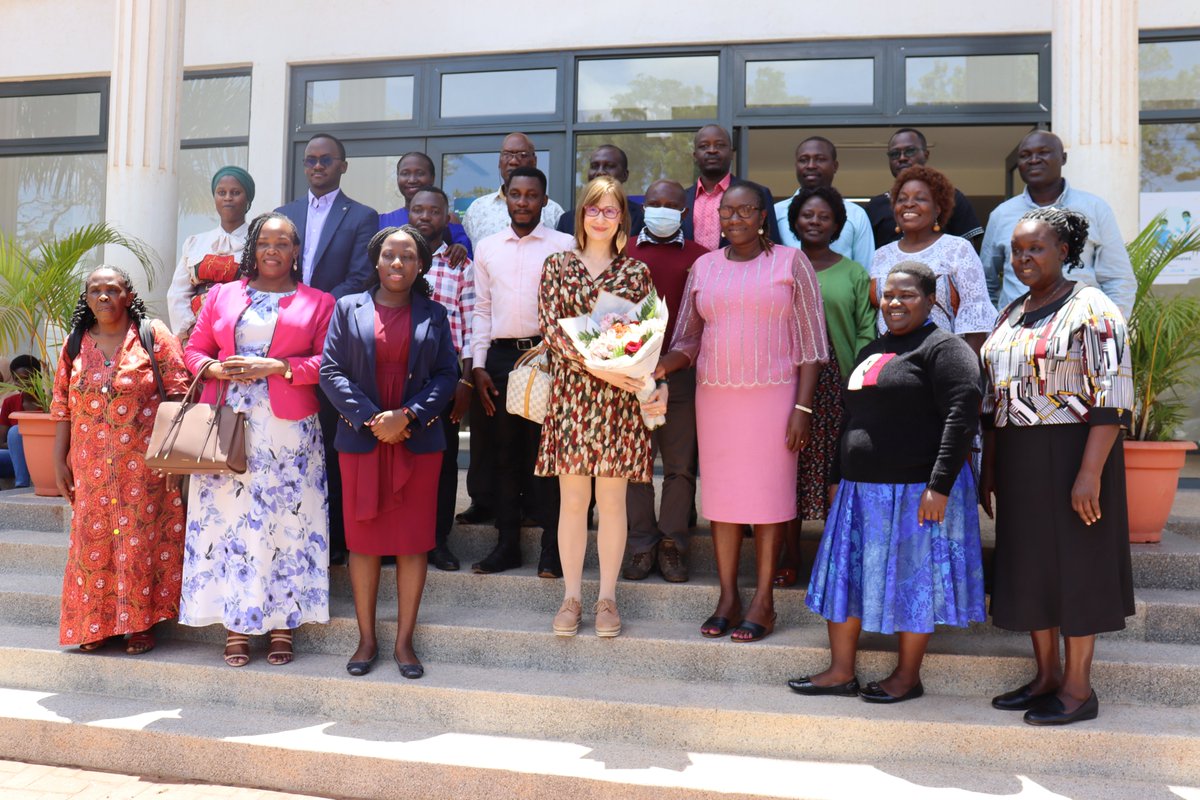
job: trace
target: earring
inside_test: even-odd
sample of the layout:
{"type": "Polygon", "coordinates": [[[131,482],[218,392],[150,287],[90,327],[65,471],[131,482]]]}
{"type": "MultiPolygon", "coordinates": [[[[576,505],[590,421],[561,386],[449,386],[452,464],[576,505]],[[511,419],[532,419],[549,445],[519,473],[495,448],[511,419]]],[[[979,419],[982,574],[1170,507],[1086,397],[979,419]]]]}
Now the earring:
{"type": "Polygon", "coordinates": [[[901,233],[901,227],[898,225],[896,225],[895,229],[895,233],[897,233],[897,234],[901,233]]]}
{"type": "Polygon", "coordinates": [[[936,232],[940,232],[941,230],[941,226],[936,220],[935,223],[933,227],[933,231],[936,232]]]}
{"type": "Polygon", "coordinates": [[[757,232],[760,236],[764,234],[764,229],[760,227],[757,232]]]}

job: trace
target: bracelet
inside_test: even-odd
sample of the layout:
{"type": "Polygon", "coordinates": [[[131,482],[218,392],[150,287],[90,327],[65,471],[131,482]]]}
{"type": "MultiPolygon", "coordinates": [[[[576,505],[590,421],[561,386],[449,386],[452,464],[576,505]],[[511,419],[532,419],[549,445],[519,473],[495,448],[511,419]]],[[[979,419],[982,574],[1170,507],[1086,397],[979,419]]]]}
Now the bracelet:
{"type": "Polygon", "coordinates": [[[460,378],[458,382],[466,386],[470,389],[475,389],[475,384],[469,381],[465,378],[460,378]]]}
{"type": "Polygon", "coordinates": [[[663,386],[668,385],[669,381],[665,378],[660,378],[655,381],[656,386],[663,386]]]}
{"type": "Polygon", "coordinates": [[[799,410],[805,412],[809,414],[813,414],[813,410],[808,407],[798,403],[794,404],[794,410],[799,410]]]}

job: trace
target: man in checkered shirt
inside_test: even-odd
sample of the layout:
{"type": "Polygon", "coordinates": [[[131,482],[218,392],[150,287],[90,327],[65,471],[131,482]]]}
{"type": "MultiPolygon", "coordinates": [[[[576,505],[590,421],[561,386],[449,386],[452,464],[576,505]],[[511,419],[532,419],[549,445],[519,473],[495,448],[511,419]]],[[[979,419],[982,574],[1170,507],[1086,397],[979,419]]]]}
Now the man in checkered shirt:
{"type": "Polygon", "coordinates": [[[470,406],[473,388],[470,378],[472,366],[470,346],[471,318],[475,303],[474,270],[471,260],[467,258],[457,267],[451,265],[448,253],[447,231],[450,218],[448,198],[441,188],[425,185],[414,194],[408,208],[410,222],[427,240],[433,253],[432,267],[425,277],[431,288],[431,297],[447,309],[453,343],[462,361],[462,376],[457,384],[453,400],[441,417],[447,440],[439,482],[437,507],[436,546],[428,555],[429,563],[441,570],[458,570],[461,565],[448,546],[448,538],[454,519],[458,475],[459,425],[470,406]]]}

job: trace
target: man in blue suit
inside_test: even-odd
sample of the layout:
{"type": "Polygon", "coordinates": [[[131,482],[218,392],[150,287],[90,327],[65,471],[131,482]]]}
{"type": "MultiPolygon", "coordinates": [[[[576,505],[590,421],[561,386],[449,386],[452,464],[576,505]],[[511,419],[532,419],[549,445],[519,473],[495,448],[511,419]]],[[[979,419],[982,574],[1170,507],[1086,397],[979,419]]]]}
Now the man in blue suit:
{"type": "MultiPolygon", "coordinates": [[[[345,149],[341,141],[329,134],[316,134],[307,143],[304,153],[304,169],[309,188],[306,196],[275,209],[293,221],[300,236],[302,281],[311,287],[331,293],[336,298],[364,291],[371,282],[375,269],[368,256],[368,243],[378,228],[378,212],[351,199],[340,191],[340,181],[348,166],[345,149]]],[[[341,490],[341,476],[337,452],[333,446],[339,416],[322,392],[319,417],[324,436],[329,501],[330,563],[343,563],[346,556],[341,490]]]]}

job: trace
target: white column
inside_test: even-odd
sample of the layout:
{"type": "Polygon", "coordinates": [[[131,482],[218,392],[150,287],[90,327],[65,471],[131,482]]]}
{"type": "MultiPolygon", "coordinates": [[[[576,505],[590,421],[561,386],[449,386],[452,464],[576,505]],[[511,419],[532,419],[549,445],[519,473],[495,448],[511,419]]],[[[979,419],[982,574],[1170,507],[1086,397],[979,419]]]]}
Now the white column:
{"type": "Polygon", "coordinates": [[[1069,157],[1063,173],[1074,186],[1101,196],[1112,206],[1126,241],[1138,233],[1140,148],[1138,82],[1138,0],[1055,0],[1053,8],[1052,48],[1052,127],[1063,141],[1069,157]]]}
{"type": "Polygon", "coordinates": [[[178,122],[183,70],[184,0],[116,0],[113,64],[110,93],[106,217],[110,222],[147,243],[158,257],[152,289],[146,292],[146,278],[131,255],[121,248],[106,247],[105,261],[129,268],[142,294],[158,316],[165,310],[163,302],[175,260],[178,207],[178,122]]]}

